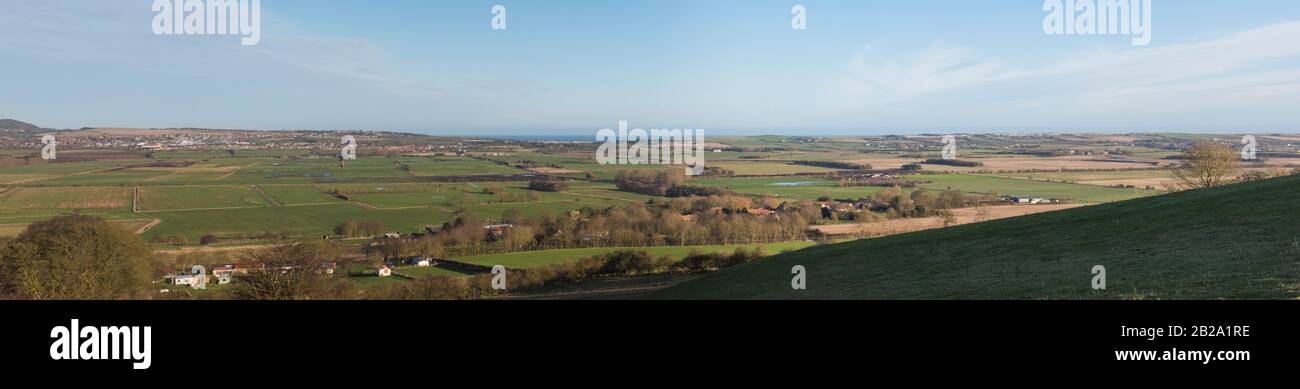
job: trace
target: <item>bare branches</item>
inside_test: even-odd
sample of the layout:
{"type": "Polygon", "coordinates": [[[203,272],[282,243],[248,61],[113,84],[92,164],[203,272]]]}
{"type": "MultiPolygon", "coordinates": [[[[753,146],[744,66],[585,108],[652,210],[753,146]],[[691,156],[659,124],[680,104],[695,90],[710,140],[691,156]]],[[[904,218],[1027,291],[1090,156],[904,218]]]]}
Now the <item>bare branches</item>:
{"type": "Polygon", "coordinates": [[[1173,170],[1173,174],[1179,186],[1186,189],[1193,189],[1214,187],[1231,183],[1239,173],[1240,164],[1238,160],[1238,155],[1228,146],[1216,143],[1204,142],[1196,145],[1185,151],[1182,164],[1173,170]]]}

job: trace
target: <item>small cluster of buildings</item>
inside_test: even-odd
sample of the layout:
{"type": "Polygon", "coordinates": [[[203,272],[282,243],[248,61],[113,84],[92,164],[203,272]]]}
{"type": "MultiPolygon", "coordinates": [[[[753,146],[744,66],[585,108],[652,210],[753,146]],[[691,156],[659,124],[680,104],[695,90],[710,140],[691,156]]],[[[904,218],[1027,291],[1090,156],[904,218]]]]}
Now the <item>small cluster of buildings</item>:
{"type": "Polygon", "coordinates": [[[383,265],[381,265],[375,268],[375,274],[379,277],[389,277],[393,275],[393,268],[399,266],[422,267],[432,267],[437,265],[437,260],[433,258],[417,256],[401,260],[386,260],[383,265]]]}
{"type": "MultiPolygon", "coordinates": [[[[262,271],[279,270],[284,271],[296,268],[289,266],[272,269],[243,266],[236,264],[216,265],[204,274],[197,274],[192,270],[171,271],[163,280],[163,284],[178,286],[219,285],[225,285],[230,283],[236,275],[245,274],[256,271],[262,271]]],[[[326,262],[321,265],[321,272],[328,275],[333,275],[338,264],[334,262],[326,262]]]]}
{"type": "Polygon", "coordinates": [[[1011,196],[1006,196],[1002,198],[1003,201],[1007,201],[1015,205],[1028,205],[1047,204],[1061,202],[1060,200],[1034,196],[1013,195],[1011,196]]]}

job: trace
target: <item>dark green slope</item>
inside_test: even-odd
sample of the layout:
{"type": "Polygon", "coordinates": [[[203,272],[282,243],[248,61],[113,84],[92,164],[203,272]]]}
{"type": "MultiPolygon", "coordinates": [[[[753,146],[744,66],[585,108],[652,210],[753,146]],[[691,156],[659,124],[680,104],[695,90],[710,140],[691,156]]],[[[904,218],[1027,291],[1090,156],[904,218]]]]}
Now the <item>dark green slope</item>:
{"type": "Polygon", "coordinates": [[[875,239],[805,249],[742,265],[661,291],[650,298],[759,299],[815,298],[830,299],[1292,299],[1300,297],[1300,175],[1221,187],[875,239]],[[1092,266],[1104,265],[1107,272],[1107,290],[1093,291],[1090,286],[1092,266]],[[808,290],[796,291],[789,286],[794,265],[806,266],[808,290]]]}

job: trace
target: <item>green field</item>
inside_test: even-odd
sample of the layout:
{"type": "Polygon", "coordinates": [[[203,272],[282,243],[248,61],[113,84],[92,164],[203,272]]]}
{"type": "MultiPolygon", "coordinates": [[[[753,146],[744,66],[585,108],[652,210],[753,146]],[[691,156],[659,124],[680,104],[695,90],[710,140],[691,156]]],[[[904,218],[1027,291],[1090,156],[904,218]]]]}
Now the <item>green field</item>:
{"type": "Polygon", "coordinates": [[[391,277],[381,277],[370,275],[360,275],[348,277],[348,280],[355,283],[358,287],[363,289],[386,284],[399,284],[408,281],[404,278],[389,276],[391,277]]]}
{"type": "Polygon", "coordinates": [[[745,264],[659,292],[653,298],[723,299],[1296,299],[1300,294],[1300,228],[1295,215],[1300,215],[1300,202],[1293,200],[1300,191],[1300,174],[1269,180],[1164,195],[1061,211],[806,249],[745,264]],[[795,291],[790,287],[791,268],[797,264],[807,269],[808,289],[795,291]],[[1094,265],[1106,267],[1107,289],[1094,291],[1090,285],[1094,265]]]}
{"type": "Polygon", "coordinates": [[[463,277],[472,275],[438,267],[400,267],[393,270],[394,272],[419,278],[444,276],[449,277],[463,277]]]}
{"type": "Polygon", "coordinates": [[[96,187],[92,188],[15,188],[0,194],[0,208],[7,209],[111,209],[129,207],[131,199],[131,189],[123,187],[96,187]]]}
{"type": "Polygon", "coordinates": [[[305,238],[317,238],[331,233],[334,227],[348,220],[375,220],[383,222],[388,230],[406,232],[415,231],[426,225],[439,225],[449,220],[450,212],[431,208],[396,210],[383,210],[369,209],[356,205],[341,202],[333,205],[294,206],[245,208],[186,211],[166,211],[152,212],[145,214],[164,221],[149,231],[146,236],[175,234],[195,238],[208,233],[219,235],[244,234],[267,232],[288,232],[305,238]]]}
{"type": "Polygon", "coordinates": [[[1158,190],[1163,187],[1158,183],[1165,180],[1172,180],[1173,176],[1172,172],[1167,170],[1121,170],[1119,171],[1084,172],[1045,172],[1023,173],[1003,173],[992,175],[1007,178],[1038,180],[1046,180],[1069,183],[1077,183],[1102,186],[1112,186],[1118,184],[1128,184],[1143,188],[1150,186],[1158,190]]]}
{"type": "Polygon", "coordinates": [[[412,173],[419,176],[469,176],[526,174],[526,171],[507,166],[497,164],[492,162],[465,158],[450,157],[412,158],[402,158],[402,162],[410,166],[412,173]]]}
{"type": "Polygon", "coordinates": [[[156,211],[202,209],[253,207],[266,207],[271,205],[266,198],[249,186],[237,185],[235,186],[189,186],[167,187],[147,187],[141,189],[139,203],[141,211],[156,211]]]}
{"type": "Polygon", "coordinates": [[[120,187],[93,187],[63,188],[21,187],[19,188],[0,188],[0,224],[24,224],[47,219],[64,214],[77,213],[100,216],[110,220],[119,219],[141,219],[145,217],[132,215],[130,211],[131,197],[130,188],[120,187]]]}
{"type": "Polygon", "coordinates": [[[486,255],[454,258],[458,261],[483,266],[492,266],[501,265],[510,268],[525,268],[549,265],[571,261],[613,251],[626,250],[644,251],[653,257],[668,256],[678,260],[686,256],[693,251],[699,251],[705,253],[731,253],[739,246],[750,250],[760,246],[769,255],[777,254],[787,250],[795,250],[811,246],[813,242],[791,242],[789,243],[722,245],[646,247],[592,248],[550,250],[486,255]]]}
{"type": "Polygon", "coordinates": [[[625,165],[615,164],[603,165],[596,162],[594,156],[585,156],[579,157],[575,156],[542,154],[536,153],[525,153],[508,157],[502,157],[498,159],[514,162],[527,160],[532,161],[540,166],[548,167],[552,165],[556,165],[568,170],[576,171],[580,173],[559,174],[563,176],[585,177],[585,173],[590,173],[594,178],[607,179],[613,178],[620,171],[628,169],[650,169],[654,170],[680,168],[667,165],[625,165]]]}
{"type": "Polygon", "coordinates": [[[344,201],[313,185],[306,185],[304,184],[292,185],[263,184],[258,186],[278,202],[283,205],[331,204],[344,202],[344,201]]]}
{"type": "Polygon", "coordinates": [[[778,162],[747,161],[741,162],[734,162],[729,161],[705,164],[708,166],[732,170],[735,175],[775,175],[809,173],[826,173],[840,171],[839,169],[835,169],[778,162]]]}
{"type": "Polygon", "coordinates": [[[760,196],[768,196],[780,198],[812,200],[822,197],[831,197],[835,199],[847,199],[870,198],[876,193],[888,188],[878,187],[840,187],[837,181],[818,177],[781,177],[779,178],[719,178],[692,180],[690,184],[726,188],[741,193],[760,196]]]}
{"type": "Polygon", "coordinates": [[[87,174],[78,174],[55,177],[39,181],[40,185],[78,186],[110,186],[114,185],[121,186],[142,184],[168,175],[169,173],[162,171],[145,171],[129,169],[97,172],[87,174]]]}
{"type": "Polygon", "coordinates": [[[1090,185],[1024,180],[998,177],[954,174],[933,174],[929,175],[917,175],[903,177],[906,179],[931,182],[920,187],[939,190],[956,189],[964,192],[988,194],[1038,196],[1047,198],[1066,199],[1084,203],[1098,203],[1125,200],[1140,197],[1154,195],[1156,191],[1141,189],[1120,189],[1090,185]]]}

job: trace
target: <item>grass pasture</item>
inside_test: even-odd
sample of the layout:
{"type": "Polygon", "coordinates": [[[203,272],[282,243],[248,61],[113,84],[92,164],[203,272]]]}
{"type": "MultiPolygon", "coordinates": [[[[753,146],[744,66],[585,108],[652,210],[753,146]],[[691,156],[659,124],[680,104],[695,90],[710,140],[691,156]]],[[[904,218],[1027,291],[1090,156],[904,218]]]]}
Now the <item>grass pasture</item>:
{"type": "Polygon", "coordinates": [[[995,176],[1011,178],[1037,180],[1048,180],[1060,182],[1073,183],[1102,186],[1131,185],[1141,188],[1150,186],[1159,190],[1166,184],[1175,182],[1172,173],[1166,170],[1121,170],[1119,171],[1080,172],[1009,173],[995,174],[995,176]]]}
{"type": "Polygon", "coordinates": [[[265,207],[272,205],[264,197],[250,186],[244,185],[233,185],[231,186],[183,186],[161,187],[145,187],[140,190],[140,207],[142,212],[207,209],[265,207]]]}
{"type": "Polygon", "coordinates": [[[801,165],[788,163],[776,162],[747,161],[743,162],[735,161],[713,162],[712,163],[706,162],[706,166],[715,167],[731,170],[737,175],[748,176],[779,175],[810,173],[826,173],[840,171],[840,169],[801,165]]]}
{"type": "Polygon", "coordinates": [[[466,277],[472,275],[448,269],[437,267],[417,267],[410,266],[395,268],[394,272],[418,278],[435,277],[443,276],[450,277],[466,277]]]}
{"type": "Polygon", "coordinates": [[[326,205],[238,208],[184,211],[166,211],[150,212],[147,216],[160,218],[163,222],[149,231],[146,236],[174,234],[194,239],[209,232],[221,236],[267,232],[285,232],[305,238],[317,238],[331,233],[334,227],[348,220],[373,220],[383,222],[389,230],[407,232],[415,231],[426,225],[440,225],[448,220],[450,212],[432,208],[392,210],[369,209],[353,204],[340,202],[336,204],[326,205]]]}
{"type": "Polygon", "coordinates": [[[739,193],[780,198],[812,200],[825,196],[837,199],[847,199],[870,198],[876,193],[887,188],[881,187],[840,187],[837,181],[818,177],[781,177],[779,178],[733,178],[703,179],[690,181],[694,185],[698,185],[720,187],[729,189],[739,193]]]}
{"type": "Polygon", "coordinates": [[[282,205],[300,205],[340,203],[344,201],[335,196],[324,191],[314,185],[300,184],[291,185],[279,184],[265,184],[257,186],[260,188],[282,205]]]}
{"type": "Polygon", "coordinates": [[[469,158],[443,157],[417,158],[403,157],[400,162],[409,166],[412,174],[419,176],[468,176],[491,175],[507,175],[528,173],[522,170],[488,161],[478,160],[469,158]]]}
{"type": "Polygon", "coordinates": [[[934,174],[930,175],[918,175],[904,177],[908,179],[931,182],[920,186],[929,189],[942,190],[951,188],[970,193],[997,193],[1001,195],[1021,195],[1073,200],[1077,202],[1098,203],[1124,200],[1157,194],[1154,190],[1110,188],[1090,185],[1025,180],[988,176],[949,174],[934,174]]]}
{"type": "Polygon", "coordinates": [[[171,174],[164,171],[145,171],[124,169],[120,170],[102,171],[86,174],[74,174],[55,177],[39,181],[39,185],[78,186],[126,186],[146,183],[171,174]]]}
{"type": "Polygon", "coordinates": [[[109,209],[129,207],[131,202],[131,189],[123,187],[67,187],[47,188],[43,187],[31,188],[14,188],[0,194],[0,208],[7,209],[109,209]]]}

